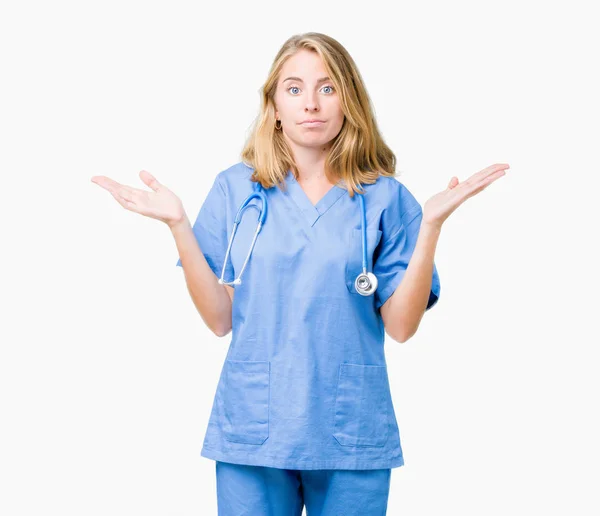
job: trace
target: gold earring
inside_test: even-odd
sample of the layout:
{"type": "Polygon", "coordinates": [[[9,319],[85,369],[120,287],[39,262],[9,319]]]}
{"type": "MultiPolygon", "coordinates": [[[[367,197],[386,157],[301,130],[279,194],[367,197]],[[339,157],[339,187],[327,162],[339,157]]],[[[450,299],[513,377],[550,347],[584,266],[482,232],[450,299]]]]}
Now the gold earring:
{"type": "Polygon", "coordinates": [[[278,118],[275,123],[275,129],[277,130],[281,130],[282,125],[280,120],[278,118]],[[279,126],[278,127],[277,122],[279,122],[279,126]]]}

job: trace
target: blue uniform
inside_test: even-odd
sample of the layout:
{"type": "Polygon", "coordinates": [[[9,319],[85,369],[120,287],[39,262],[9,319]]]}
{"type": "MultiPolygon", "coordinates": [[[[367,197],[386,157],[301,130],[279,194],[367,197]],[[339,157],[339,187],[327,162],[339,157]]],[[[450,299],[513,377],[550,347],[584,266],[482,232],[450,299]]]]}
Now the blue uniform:
{"type": "MultiPolygon", "coordinates": [[[[343,186],[333,186],[314,206],[289,170],[284,191],[276,187],[264,190],[268,203],[267,217],[233,299],[231,340],[218,384],[201,455],[221,462],[296,470],[335,469],[361,470],[395,468],[404,464],[398,426],[391,397],[384,350],[385,331],[379,308],[393,293],[403,277],[416,243],[423,209],[406,187],[394,178],[381,177],[373,184],[363,185],[366,210],[368,269],[376,275],[379,284],[373,296],[362,296],[355,290],[354,281],[362,268],[361,212],[358,194],[351,198],[343,186]]],[[[203,204],[192,229],[211,269],[220,277],[234,219],[241,204],[255,188],[250,178],[253,169],[241,162],[219,173],[203,204]]],[[[253,198],[237,230],[225,271],[226,282],[237,278],[253,240],[261,201],[253,198]]],[[[435,263],[428,309],[436,303],[440,294],[440,281],[435,263]]]]}

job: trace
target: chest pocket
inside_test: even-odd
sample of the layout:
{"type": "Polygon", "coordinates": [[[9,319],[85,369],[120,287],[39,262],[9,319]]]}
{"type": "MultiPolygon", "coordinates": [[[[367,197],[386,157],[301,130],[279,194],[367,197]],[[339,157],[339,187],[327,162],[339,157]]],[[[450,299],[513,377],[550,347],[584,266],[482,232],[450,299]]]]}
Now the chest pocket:
{"type": "MultiPolygon", "coordinates": [[[[353,294],[360,295],[356,290],[354,285],[356,278],[362,271],[362,230],[359,228],[353,228],[350,232],[349,241],[347,246],[347,250],[345,274],[345,280],[348,291],[353,294]]],[[[378,229],[371,229],[367,228],[367,272],[373,272],[373,254],[381,239],[382,231],[378,229]]]]}

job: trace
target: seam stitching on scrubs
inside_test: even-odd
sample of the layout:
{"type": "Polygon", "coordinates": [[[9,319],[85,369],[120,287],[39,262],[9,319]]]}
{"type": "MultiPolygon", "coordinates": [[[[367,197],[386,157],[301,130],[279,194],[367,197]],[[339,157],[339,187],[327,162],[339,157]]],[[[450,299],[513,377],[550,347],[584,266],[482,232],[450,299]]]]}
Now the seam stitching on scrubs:
{"type": "Polygon", "coordinates": [[[406,223],[402,222],[398,230],[391,235],[392,236],[387,237],[388,240],[395,238],[400,232],[402,230],[409,226],[419,215],[421,211],[421,209],[420,205],[411,210],[410,211],[405,213],[402,217],[403,219],[408,213],[408,215],[412,215],[413,210],[415,213],[410,219],[408,223],[406,223]]]}
{"type": "MultiPolygon", "coordinates": [[[[391,235],[385,239],[381,239],[378,245],[383,245],[383,243],[394,239],[401,231],[407,227],[419,216],[421,208],[420,205],[407,213],[411,214],[414,210],[415,214],[408,223],[401,223],[400,228],[391,235]]],[[[383,231],[382,234],[383,237],[383,231]]]]}
{"type": "Polygon", "coordinates": [[[216,176],[215,181],[218,185],[225,199],[227,199],[227,193],[225,190],[221,181],[221,179],[223,172],[221,172],[216,176]]]}
{"type": "MultiPolygon", "coordinates": [[[[285,459],[282,461],[307,462],[313,464],[345,463],[349,462],[369,464],[383,462],[390,462],[404,458],[404,454],[402,454],[393,459],[379,459],[375,460],[363,459],[358,459],[354,460],[350,459],[329,460],[321,461],[309,459],[285,459]]],[[[207,451],[213,451],[220,454],[225,454],[224,452],[218,449],[205,446],[202,447],[207,451]]],[[[281,461],[280,456],[265,455],[267,454],[261,456],[268,459],[278,460],[281,461]]],[[[240,455],[252,456],[254,452],[245,452],[240,455]]],[[[367,446],[364,448],[369,448],[373,446],[367,446]]],[[[362,445],[357,447],[362,448],[362,445]]],[[[260,444],[255,446],[261,446],[260,444]]]]}
{"type": "Polygon", "coordinates": [[[404,214],[403,217],[407,216],[408,214],[412,215],[413,210],[415,213],[415,214],[408,222],[403,225],[408,226],[418,217],[418,216],[421,212],[421,206],[419,205],[417,205],[414,209],[404,214]]]}

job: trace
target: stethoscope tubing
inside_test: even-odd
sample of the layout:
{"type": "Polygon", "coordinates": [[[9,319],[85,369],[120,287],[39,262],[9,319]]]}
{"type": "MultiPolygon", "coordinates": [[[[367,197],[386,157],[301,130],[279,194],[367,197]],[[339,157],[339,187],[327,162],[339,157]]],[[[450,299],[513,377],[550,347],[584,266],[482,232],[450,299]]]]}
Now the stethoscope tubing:
{"type": "MultiPolygon", "coordinates": [[[[254,247],[257,237],[263,226],[266,219],[268,208],[267,200],[261,184],[257,182],[254,187],[254,191],[246,198],[239,208],[235,218],[231,236],[227,248],[222,270],[221,276],[218,281],[220,284],[231,285],[237,285],[241,284],[241,277],[246,267],[254,247]],[[242,218],[244,210],[248,207],[250,202],[256,198],[261,200],[261,208],[254,236],[251,245],[237,279],[230,282],[224,281],[224,274],[235,234],[242,218]]],[[[362,273],[356,278],[355,287],[358,293],[364,296],[370,295],[376,290],[377,284],[377,279],[374,274],[367,272],[367,232],[366,211],[364,197],[362,194],[358,194],[361,210],[361,229],[362,251],[362,273]]]]}

